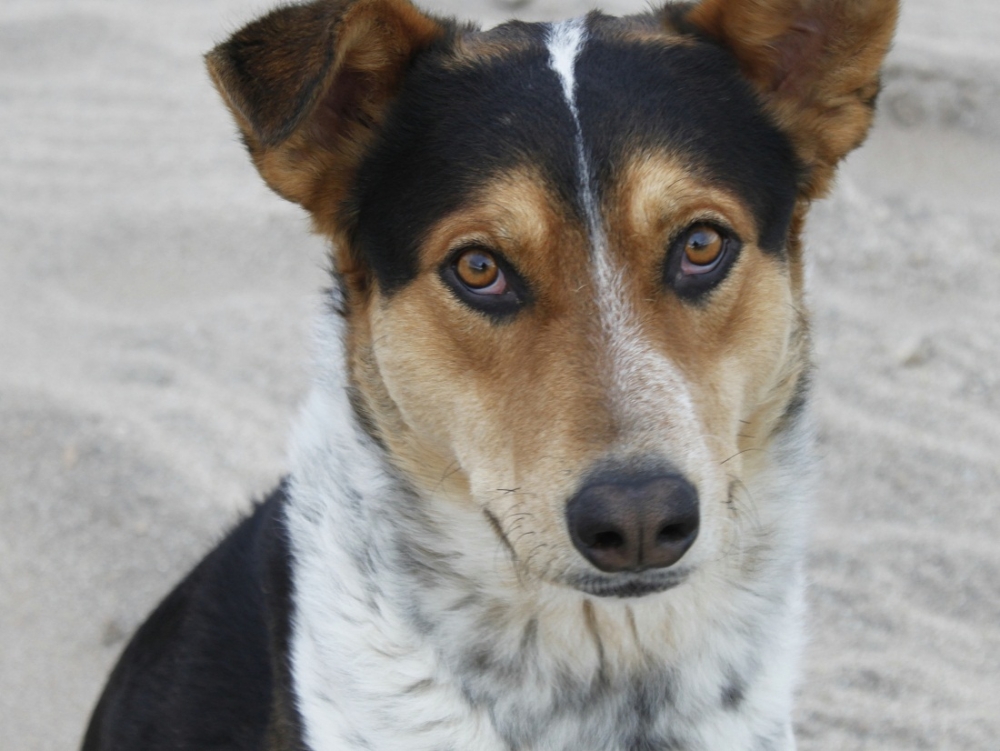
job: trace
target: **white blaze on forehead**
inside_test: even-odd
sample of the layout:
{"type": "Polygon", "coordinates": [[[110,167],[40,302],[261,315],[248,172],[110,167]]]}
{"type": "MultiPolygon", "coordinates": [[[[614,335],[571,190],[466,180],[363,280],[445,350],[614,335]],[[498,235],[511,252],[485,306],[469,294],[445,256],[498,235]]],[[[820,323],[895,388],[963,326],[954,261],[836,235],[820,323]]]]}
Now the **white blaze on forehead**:
{"type": "Polygon", "coordinates": [[[575,119],[577,114],[575,103],[575,66],[576,60],[584,44],[586,36],[585,20],[581,17],[552,24],[547,39],[547,45],[550,52],[552,69],[559,75],[565,96],[575,119]]]}
{"type": "Polygon", "coordinates": [[[547,44],[550,54],[550,66],[560,79],[564,96],[575,126],[575,150],[577,158],[579,196],[585,212],[592,241],[598,254],[604,253],[603,231],[592,184],[592,177],[583,142],[582,131],[575,95],[576,91],[575,68],[577,59],[586,42],[587,36],[585,18],[576,18],[551,25],[547,39],[547,44]]]}
{"type": "Polygon", "coordinates": [[[616,268],[610,256],[609,246],[593,184],[593,174],[587,157],[576,98],[576,62],[588,40],[585,18],[577,18],[550,25],[547,37],[551,68],[559,77],[565,99],[575,127],[575,146],[579,199],[585,213],[592,250],[594,277],[603,332],[612,374],[611,395],[618,411],[638,419],[638,428],[650,418],[654,419],[666,409],[673,412],[676,424],[694,425],[695,410],[684,378],[673,363],[653,348],[645,336],[629,302],[621,270],[616,268]]]}

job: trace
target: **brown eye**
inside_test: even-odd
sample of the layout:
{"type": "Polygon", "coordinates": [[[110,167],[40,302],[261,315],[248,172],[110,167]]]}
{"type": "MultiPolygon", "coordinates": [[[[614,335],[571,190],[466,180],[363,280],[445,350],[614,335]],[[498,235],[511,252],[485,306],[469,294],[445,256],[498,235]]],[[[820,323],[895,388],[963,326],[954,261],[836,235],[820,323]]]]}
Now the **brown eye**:
{"type": "Polygon", "coordinates": [[[717,225],[708,221],[701,221],[691,225],[672,240],[666,259],[665,272],[665,281],[682,298],[694,301],[707,294],[725,279],[741,251],[743,245],[736,233],[722,225],[717,225]]]}
{"type": "Polygon", "coordinates": [[[682,262],[682,269],[687,273],[704,273],[713,267],[722,254],[725,243],[723,238],[713,227],[702,225],[694,228],[688,233],[684,249],[684,258],[682,262]]]}
{"type": "Polygon", "coordinates": [[[470,248],[462,253],[455,261],[455,272],[459,280],[471,290],[481,294],[502,294],[506,289],[505,279],[493,255],[484,249],[478,248],[470,248]]]}
{"type": "Polygon", "coordinates": [[[471,243],[458,247],[447,257],[439,268],[440,279],[459,301],[469,307],[492,318],[496,322],[513,315],[532,300],[531,290],[511,262],[498,252],[485,246],[471,243]]]}

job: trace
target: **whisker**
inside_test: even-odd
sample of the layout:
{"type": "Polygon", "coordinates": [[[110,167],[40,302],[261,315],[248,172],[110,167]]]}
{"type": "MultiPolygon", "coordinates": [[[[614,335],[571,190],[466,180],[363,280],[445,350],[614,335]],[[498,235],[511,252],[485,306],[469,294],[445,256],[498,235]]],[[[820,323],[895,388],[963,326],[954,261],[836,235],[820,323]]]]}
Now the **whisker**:
{"type": "Polygon", "coordinates": [[[767,449],[759,447],[751,447],[737,452],[726,459],[720,462],[720,466],[725,464],[736,457],[749,452],[755,451],[766,452],[767,449]]]}

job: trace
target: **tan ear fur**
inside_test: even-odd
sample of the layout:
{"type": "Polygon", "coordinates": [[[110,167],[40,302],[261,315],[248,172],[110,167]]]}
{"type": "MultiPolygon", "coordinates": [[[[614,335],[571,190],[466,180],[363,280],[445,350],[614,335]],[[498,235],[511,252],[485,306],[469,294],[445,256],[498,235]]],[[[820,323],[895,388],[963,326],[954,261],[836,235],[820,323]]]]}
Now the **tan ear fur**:
{"type": "Polygon", "coordinates": [[[807,173],[803,194],[809,199],[825,193],[838,162],[864,140],[872,121],[881,65],[889,48],[898,15],[898,0],[701,0],[684,19],[734,52],[745,76],[758,88],[779,126],[789,134],[807,173]]]}
{"type": "Polygon", "coordinates": [[[408,0],[318,0],[309,4],[283,7],[246,26],[205,56],[210,75],[234,116],[253,159],[264,179],[276,192],[310,210],[319,230],[335,235],[335,211],[360,160],[414,56],[445,35],[445,26],[419,12],[408,0]]]}

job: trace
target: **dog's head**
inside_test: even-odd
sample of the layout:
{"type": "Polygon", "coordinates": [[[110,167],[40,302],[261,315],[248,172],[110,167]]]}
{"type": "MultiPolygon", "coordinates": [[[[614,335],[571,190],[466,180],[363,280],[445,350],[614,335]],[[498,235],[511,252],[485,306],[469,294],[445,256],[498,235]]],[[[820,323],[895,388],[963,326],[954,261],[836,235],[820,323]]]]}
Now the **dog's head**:
{"type": "Polygon", "coordinates": [[[756,514],[740,496],[743,483],[768,464],[771,445],[795,418],[808,368],[807,324],[802,305],[801,225],[809,202],[824,192],[840,159],[863,140],[871,121],[880,68],[896,20],[897,0],[704,0],[622,20],[597,14],[557,24],[510,23],[485,32],[428,17],[403,0],[320,0],[278,10],[242,30],[207,56],[211,74],[237,119],[254,162],[270,186],[306,209],[335,246],[334,262],[345,291],[350,374],[358,412],[433,512],[456,506],[474,509],[507,545],[522,574],[600,594],[639,594],[659,590],[719,558],[742,514],[756,514]]]}

